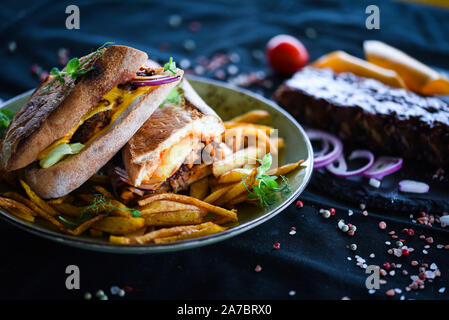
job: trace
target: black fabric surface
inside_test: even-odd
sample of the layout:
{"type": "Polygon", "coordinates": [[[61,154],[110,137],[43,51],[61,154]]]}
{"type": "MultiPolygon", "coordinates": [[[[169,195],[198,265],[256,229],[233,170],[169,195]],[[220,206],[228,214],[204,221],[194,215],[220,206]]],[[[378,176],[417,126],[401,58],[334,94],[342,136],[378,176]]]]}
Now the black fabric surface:
{"type": "MultiPolygon", "coordinates": [[[[405,299],[447,299],[449,290],[439,294],[439,288],[449,287],[449,251],[436,248],[436,244],[449,244],[448,232],[438,227],[429,228],[412,224],[409,214],[417,216],[419,212],[395,213],[386,208],[375,212],[367,208],[369,215],[363,216],[357,205],[337,203],[329,197],[306,191],[300,198],[306,206],[300,210],[293,204],[278,216],[248,232],[217,244],[180,252],[150,255],[118,255],[93,252],[72,248],[31,235],[0,221],[0,299],[79,299],[86,291],[94,292],[100,288],[108,292],[112,285],[129,286],[134,289],[125,298],[146,299],[339,299],[346,296],[352,299],[387,298],[385,291],[399,287],[403,292],[388,299],[399,299],[403,294],[405,299]],[[367,275],[356,265],[355,254],[367,260],[367,264],[381,265],[386,261],[399,263],[410,272],[407,277],[397,270],[395,276],[386,276],[387,283],[371,295],[364,285],[367,275]],[[408,293],[403,290],[411,281],[409,276],[417,273],[417,268],[409,266],[411,260],[438,265],[442,275],[423,289],[408,293]],[[395,258],[387,254],[385,241],[395,242],[387,233],[392,230],[398,232],[411,226],[416,232],[412,238],[400,234],[415,251],[408,257],[395,258]],[[79,266],[81,271],[81,290],[68,291],[65,287],[65,267],[71,264],[79,266]],[[349,237],[335,227],[339,218],[357,226],[355,237],[349,237]],[[326,221],[319,213],[319,208],[336,208],[337,214],[326,221]],[[426,255],[422,253],[425,243],[418,235],[432,236],[434,240],[426,255]],[[353,242],[359,246],[354,253],[345,247],[353,242]],[[378,223],[382,220],[388,224],[387,230],[379,230],[378,223]],[[278,241],[281,249],[275,251],[272,245],[278,241]],[[290,227],[296,227],[296,234],[289,235],[290,227]],[[256,265],[263,267],[261,272],[254,272],[256,265]],[[354,215],[348,216],[348,209],[354,210],[354,215]]],[[[81,56],[107,41],[133,46],[148,52],[153,59],[166,60],[172,55],[177,62],[186,57],[192,61],[199,56],[210,56],[217,52],[237,52],[242,59],[238,64],[240,71],[254,71],[266,69],[265,63],[252,58],[252,49],[263,49],[269,38],[282,32],[298,36],[307,47],[312,59],[330,51],[340,49],[362,57],[362,40],[379,39],[406,51],[426,63],[449,70],[449,11],[399,2],[383,1],[229,1],[110,1],[8,1],[0,6],[0,98],[6,99],[37,86],[38,80],[30,74],[31,65],[37,63],[48,70],[56,64],[58,47],[69,48],[71,56],[81,56]],[[65,30],[65,7],[76,3],[81,9],[81,30],[65,30]],[[365,30],[365,7],[376,3],[381,9],[381,30],[365,30]],[[171,14],[181,14],[184,23],[177,29],[170,28],[167,21],[171,14]],[[197,45],[195,51],[187,52],[183,47],[184,39],[193,39],[197,45]],[[202,29],[192,34],[187,27],[193,21],[201,21],[202,29]],[[311,40],[305,36],[306,27],[316,29],[317,37],[311,40]],[[14,53],[7,51],[11,40],[18,44],[14,53]]]]}

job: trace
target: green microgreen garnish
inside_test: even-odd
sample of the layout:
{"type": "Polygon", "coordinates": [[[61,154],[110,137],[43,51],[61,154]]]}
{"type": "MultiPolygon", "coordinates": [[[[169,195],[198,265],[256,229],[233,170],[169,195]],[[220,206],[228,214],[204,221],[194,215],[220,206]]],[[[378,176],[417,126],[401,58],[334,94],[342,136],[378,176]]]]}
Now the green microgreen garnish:
{"type": "Polygon", "coordinates": [[[8,109],[4,108],[3,108],[1,109],[0,110],[0,129],[4,129],[8,128],[9,125],[11,120],[14,116],[14,112],[8,109]]]}
{"type": "Polygon", "coordinates": [[[164,65],[164,71],[169,71],[175,75],[178,76],[176,64],[176,62],[174,62],[172,57],[170,57],[168,62],[164,65]]]}
{"type": "Polygon", "coordinates": [[[290,187],[288,181],[285,177],[281,175],[280,178],[284,181],[284,186],[280,187],[276,181],[279,177],[275,176],[271,176],[266,173],[270,168],[272,164],[272,157],[270,153],[268,153],[261,159],[254,159],[260,163],[260,166],[257,168],[256,181],[258,183],[252,186],[253,191],[250,191],[246,184],[246,178],[243,179],[243,183],[249,194],[248,199],[254,199],[258,198],[261,205],[266,207],[272,205],[279,200],[279,195],[285,193],[291,193],[290,187]]]}
{"type": "Polygon", "coordinates": [[[112,42],[107,42],[101,46],[93,53],[81,62],[78,57],[73,58],[67,63],[66,67],[66,71],[61,71],[55,67],[51,69],[50,74],[56,76],[44,90],[49,90],[57,80],[62,84],[65,82],[64,75],[71,75],[72,79],[76,79],[81,76],[93,70],[92,66],[87,69],[83,68],[87,63],[95,57],[104,53],[103,49],[110,45],[115,44],[112,42]]]}
{"type": "Polygon", "coordinates": [[[60,220],[68,224],[76,225],[77,226],[88,220],[92,219],[93,217],[103,215],[107,216],[114,210],[119,210],[130,211],[131,215],[136,218],[137,217],[141,217],[141,213],[139,210],[131,208],[123,208],[116,206],[110,201],[106,199],[103,195],[95,195],[93,203],[90,205],[85,207],[76,222],[69,221],[69,220],[59,215],[60,220]]]}

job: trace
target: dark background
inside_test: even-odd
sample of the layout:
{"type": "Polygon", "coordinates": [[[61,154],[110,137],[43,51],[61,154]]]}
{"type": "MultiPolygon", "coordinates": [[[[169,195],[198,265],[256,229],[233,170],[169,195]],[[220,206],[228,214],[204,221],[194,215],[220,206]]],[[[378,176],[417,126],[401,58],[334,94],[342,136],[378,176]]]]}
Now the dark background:
{"type": "MultiPolygon", "coordinates": [[[[440,287],[449,287],[448,250],[436,250],[436,244],[449,244],[449,238],[443,229],[436,227],[429,229],[412,223],[409,214],[417,216],[418,212],[402,213],[369,211],[369,216],[363,216],[357,206],[334,202],[325,196],[307,190],[300,198],[306,206],[299,210],[293,205],[273,219],[241,235],[217,244],[182,252],[152,255],[112,255],[80,250],[39,238],[17,229],[2,221],[0,227],[0,299],[79,299],[87,291],[102,289],[109,294],[109,288],[114,285],[134,288],[125,298],[173,299],[339,299],[345,296],[355,299],[386,298],[385,292],[393,287],[403,290],[392,299],[447,299],[449,290],[439,294],[440,287]],[[398,270],[395,276],[386,276],[387,283],[371,296],[364,285],[367,274],[355,264],[355,253],[365,258],[368,264],[382,265],[386,261],[399,263],[413,275],[418,271],[410,266],[411,260],[438,265],[443,275],[419,291],[405,292],[403,288],[412,281],[398,270]],[[385,241],[392,241],[387,231],[413,227],[416,235],[406,242],[416,250],[407,258],[393,258],[386,253],[385,241]],[[69,291],[65,288],[65,267],[71,264],[79,265],[81,272],[81,290],[69,291]],[[335,228],[339,218],[357,225],[356,235],[351,239],[335,228]],[[421,253],[425,244],[418,235],[433,236],[435,242],[426,256],[421,253]],[[337,215],[326,221],[318,212],[319,208],[337,208],[337,215]],[[382,231],[377,227],[380,220],[387,221],[388,228],[382,231]],[[345,247],[353,242],[359,246],[354,253],[345,247]],[[289,235],[290,227],[296,227],[297,234],[289,235]],[[263,268],[259,274],[253,270],[257,264],[263,268]],[[350,217],[346,214],[349,207],[356,213],[350,217]],[[282,244],[279,250],[272,249],[275,242],[282,244]],[[376,258],[368,257],[373,252],[376,258]]],[[[235,63],[240,72],[268,71],[264,61],[254,57],[272,36],[284,32],[300,38],[308,49],[312,60],[330,51],[340,49],[362,57],[362,40],[378,39],[400,48],[424,62],[443,69],[449,69],[449,13],[447,9],[389,1],[229,1],[189,1],[182,1],[15,1],[4,2],[0,8],[0,98],[7,99],[36,86],[39,80],[31,72],[31,65],[36,64],[47,70],[56,65],[58,48],[70,49],[70,56],[81,56],[107,41],[131,46],[147,51],[152,59],[166,60],[172,55],[177,62],[187,58],[195,66],[197,57],[210,57],[217,53],[237,53],[241,60],[235,63]],[[65,7],[70,4],[77,4],[81,12],[81,30],[65,30],[65,7]],[[381,30],[365,29],[365,7],[371,4],[379,5],[381,15],[381,30]],[[176,28],[169,27],[168,18],[174,14],[182,16],[182,24],[176,28]],[[194,40],[196,48],[189,52],[183,47],[186,39],[194,40]],[[192,22],[199,22],[202,26],[196,33],[188,30],[192,22]],[[11,52],[8,48],[15,41],[17,48],[11,52]]],[[[269,96],[274,88],[251,88],[269,96]]],[[[215,72],[208,72],[203,76],[214,77],[215,72]]],[[[276,85],[282,79],[272,77],[276,85]]]]}

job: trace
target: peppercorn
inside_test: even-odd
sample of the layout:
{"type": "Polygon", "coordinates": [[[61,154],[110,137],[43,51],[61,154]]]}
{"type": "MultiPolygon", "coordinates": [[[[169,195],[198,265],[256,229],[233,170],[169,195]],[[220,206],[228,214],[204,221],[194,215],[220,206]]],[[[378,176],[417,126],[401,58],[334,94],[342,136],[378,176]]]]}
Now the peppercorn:
{"type": "Polygon", "coordinates": [[[343,232],[347,232],[349,229],[348,225],[344,224],[346,225],[343,225],[341,229],[343,232]]]}
{"type": "Polygon", "coordinates": [[[355,244],[351,244],[350,247],[351,250],[353,251],[357,250],[357,245],[355,244]]]}
{"type": "Polygon", "coordinates": [[[407,232],[407,233],[409,236],[413,236],[414,234],[414,230],[413,229],[409,229],[407,232]]]}
{"type": "Polygon", "coordinates": [[[298,200],[296,203],[296,205],[298,208],[302,208],[304,205],[302,201],[298,200]]]}

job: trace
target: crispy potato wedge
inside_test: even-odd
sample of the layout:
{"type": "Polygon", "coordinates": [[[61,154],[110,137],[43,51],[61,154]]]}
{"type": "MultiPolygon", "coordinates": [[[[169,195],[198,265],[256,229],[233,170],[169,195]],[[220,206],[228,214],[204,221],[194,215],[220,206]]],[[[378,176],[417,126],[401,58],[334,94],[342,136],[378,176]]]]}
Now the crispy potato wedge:
{"type": "Polygon", "coordinates": [[[74,217],[78,217],[82,214],[85,209],[85,207],[81,207],[75,206],[71,204],[65,203],[62,203],[58,204],[52,204],[53,207],[63,214],[69,216],[74,217]]]}
{"type": "Polygon", "coordinates": [[[240,182],[243,180],[241,179],[247,178],[252,174],[254,174],[254,169],[244,168],[235,168],[237,169],[232,169],[232,170],[225,173],[218,178],[218,183],[221,184],[231,183],[240,182]]]}
{"type": "Polygon", "coordinates": [[[252,163],[256,161],[252,159],[258,159],[265,155],[265,151],[264,148],[249,147],[238,151],[231,156],[219,161],[213,163],[213,174],[216,178],[227,172],[233,169],[241,167],[247,163],[252,163]]]}
{"type": "MultiPolygon", "coordinates": [[[[34,212],[42,218],[48,221],[58,228],[61,232],[66,233],[67,231],[63,224],[58,220],[43,210],[31,200],[25,198],[19,194],[14,192],[8,192],[4,194],[6,194],[13,198],[17,201],[24,203],[34,212]]],[[[23,208],[19,210],[23,211],[23,208]]]]}
{"type": "Polygon", "coordinates": [[[256,124],[251,123],[237,122],[225,122],[224,124],[226,129],[230,129],[238,127],[250,127],[262,130],[264,130],[267,135],[270,136],[275,130],[274,128],[269,126],[256,124]]]}
{"type": "Polygon", "coordinates": [[[17,209],[28,215],[36,216],[37,214],[33,208],[31,204],[32,202],[21,195],[15,192],[6,192],[2,195],[9,199],[10,201],[10,205],[8,206],[4,199],[3,202],[0,197],[0,206],[8,207],[17,209]]]}
{"type": "Polygon", "coordinates": [[[117,217],[108,216],[103,219],[96,222],[91,227],[97,230],[116,235],[121,235],[129,233],[137,230],[141,228],[145,225],[145,219],[141,218],[117,217]]]}
{"type": "Polygon", "coordinates": [[[94,237],[98,238],[103,237],[104,233],[101,231],[91,228],[89,230],[89,234],[93,237],[94,237]]]}
{"type": "Polygon", "coordinates": [[[60,213],[48,204],[42,199],[30,188],[28,184],[27,184],[22,180],[20,180],[20,184],[21,184],[26,193],[33,202],[43,210],[52,216],[60,215],[60,213]]]}
{"type": "Polygon", "coordinates": [[[200,200],[203,200],[207,195],[209,191],[209,187],[208,178],[206,177],[202,179],[201,179],[190,185],[190,189],[189,192],[190,196],[196,198],[200,200]]]}
{"type": "Polygon", "coordinates": [[[70,235],[78,236],[85,232],[86,230],[90,228],[93,224],[98,222],[105,218],[105,216],[103,215],[98,215],[86,221],[79,226],[73,230],[67,230],[67,233],[72,234],[70,235]]]}
{"type": "Polygon", "coordinates": [[[189,211],[193,211],[198,210],[200,209],[196,206],[192,205],[168,200],[163,200],[159,201],[156,201],[142,207],[138,207],[137,209],[141,212],[142,216],[144,216],[150,214],[165,212],[180,211],[186,210],[189,211]]]}
{"type": "Polygon", "coordinates": [[[110,199],[115,199],[113,195],[107,190],[103,187],[98,185],[95,185],[93,188],[101,194],[107,199],[112,200],[110,199]]]}
{"type": "Polygon", "coordinates": [[[235,206],[237,204],[244,202],[248,199],[248,192],[246,191],[232,199],[225,204],[229,207],[235,206]]]}
{"type": "Polygon", "coordinates": [[[241,181],[232,186],[224,195],[217,200],[214,204],[219,205],[223,205],[227,203],[231,200],[245,192],[249,189],[251,189],[251,187],[254,183],[255,181],[256,169],[253,169],[253,171],[250,175],[245,181],[241,181]]]}
{"type": "MultiPolygon", "coordinates": [[[[257,146],[261,148],[263,147],[269,152],[273,154],[277,154],[277,146],[271,144],[270,137],[266,134],[264,130],[253,127],[243,126],[241,127],[237,127],[226,130],[224,134],[224,140],[228,146],[228,141],[229,141],[234,143],[236,139],[244,140],[244,138],[254,137],[257,139],[253,142],[257,142],[257,146]]],[[[235,148],[233,152],[236,152],[235,148]]]]}
{"type": "Polygon", "coordinates": [[[218,185],[218,188],[206,197],[203,201],[211,204],[215,202],[219,199],[231,189],[234,185],[235,184],[231,184],[229,185],[221,185],[223,186],[218,185]]]}
{"type": "Polygon", "coordinates": [[[248,112],[234,118],[227,122],[238,122],[255,123],[260,121],[266,119],[270,118],[270,114],[268,111],[262,110],[253,110],[248,112]]]}
{"type": "Polygon", "coordinates": [[[146,226],[167,226],[188,225],[199,224],[202,222],[202,218],[205,214],[204,211],[198,210],[186,210],[182,211],[178,211],[157,213],[150,214],[143,216],[146,226]]]}
{"type": "Polygon", "coordinates": [[[163,194],[151,195],[146,197],[138,201],[139,205],[142,206],[146,205],[155,201],[162,200],[169,200],[176,201],[187,204],[191,204],[195,206],[203,208],[210,212],[216,213],[218,215],[226,216],[234,220],[234,221],[238,221],[237,212],[233,210],[227,210],[210,204],[192,197],[182,195],[178,194],[166,193],[161,193],[163,194]]]}
{"type": "Polygon", "coordinates": [[[34,223],[35,219],[35,217],[29,214],[23,212],[18,209],[11,207],[10,208],[6,208],[7,212],[25,221],[29,222],[34,223]]]}
{"type": "Polygon", "coordinates": [[[155,243],[168,243],[180,241],[199,237],[213,234],[221,232],[227,229],[211,222],[207,222],[200,225],[199,229],[186,230],[177,235],[153,239],[155,243]]]}
{"type": "Polygon", "coordinates": [[[304,161],[305,160],[301,160],[295,163],[292,163],[284,165],[278,168],[272,169],[268,171],[267,172],[268,175],[273,176],[285,175],[289,173],[299,167],[304,161]]]}

